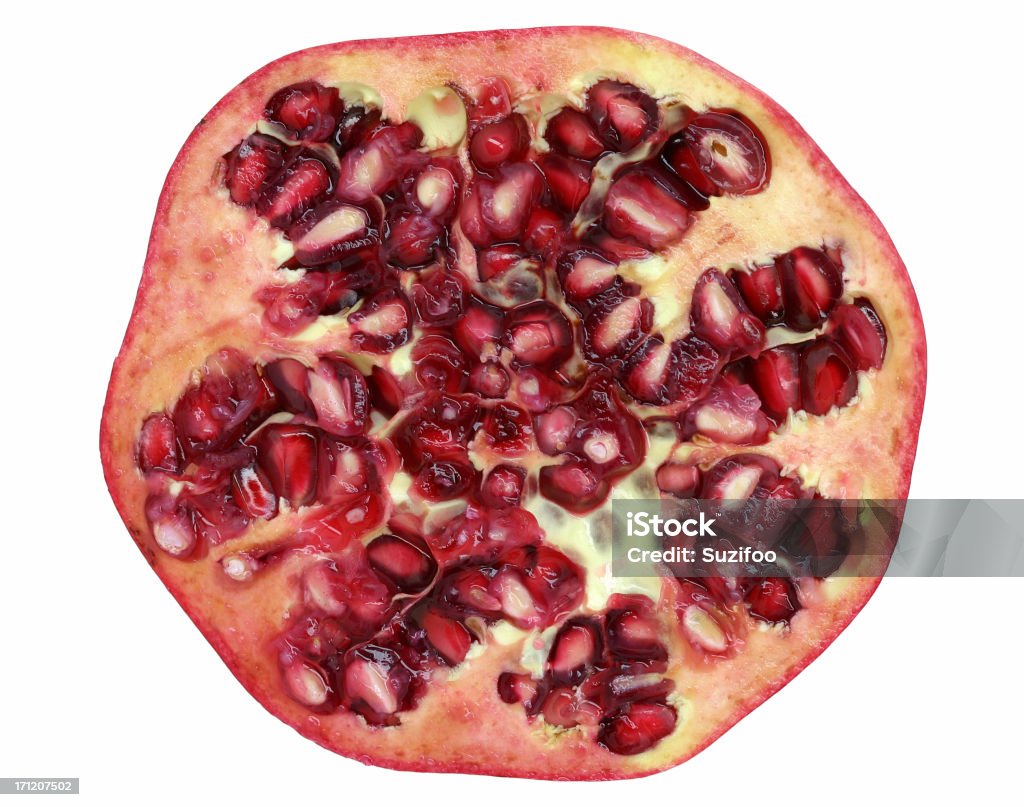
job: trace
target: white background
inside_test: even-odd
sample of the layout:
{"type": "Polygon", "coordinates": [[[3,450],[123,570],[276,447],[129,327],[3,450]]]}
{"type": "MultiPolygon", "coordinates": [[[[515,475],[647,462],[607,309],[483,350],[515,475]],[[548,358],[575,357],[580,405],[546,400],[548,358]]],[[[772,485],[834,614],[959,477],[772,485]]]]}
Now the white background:
{"type": "Polygon", "coordinates": [[[579,3],[562,12],[552,0],[396,5],[393,0],[200,4],[25,4],[4,12],[0,191],[4,239],[2,439],[4,515],[0,554],[0,776],[80,776],[85,804],[232,800],[265,803],[525,804],[564,799],[583,804],[672,804],[891,801],[884,788],[940,804],[1010,795],[1020,762],[1021,580],[888,580],[851,628],[797,680],[704,753],[682,767],[641,781],[575,785],[402,773],[367,768],[318,748],[264,712],[241,688],[149,570],[118,520],[102,481],[96,440],[105,385],[129,316],[163,176],[194,123],[245,74],[294,49],[343,39],[547,24],[607,24],[657,34],[689,46],[762,88],[793,113],[881,217],[910,269],[925,314],[930,356],[928,397],[913,488],[916,497],[1020,497],[1022,472],[1020,351],[1024,276],[1020,253],[1022,169],[1021,46],[1002,4],[977,2],[923,15],[894,3],[579,3]]]}

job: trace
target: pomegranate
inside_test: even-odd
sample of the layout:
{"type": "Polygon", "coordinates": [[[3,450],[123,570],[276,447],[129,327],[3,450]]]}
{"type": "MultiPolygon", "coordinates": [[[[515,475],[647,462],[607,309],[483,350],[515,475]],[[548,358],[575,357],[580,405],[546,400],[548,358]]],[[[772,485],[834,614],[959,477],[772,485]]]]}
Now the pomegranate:
{"type": "MultiPolygon", "coordinates": [[[[579,28],[492,32],[340,44],[293,54],[252,75],[204,117],[175,163],[161,197],[139,296],[110,384],[100,438],[109,491],[134,539],[154,569],[243,684],[267,709],[316,742],[346,756],[387,767],[545,778],[604,779],[646,775],[689,759],[794,677],[847,626],[878,585],[878,578],[837,575],[851,550],[844,533],[822,549],[826,578],[609,578],[610,500],[616,496],[747,500],[731,521],[776,530],[772,502],[906,497],[924,396],[926,342],[907,272],[880,223],[798,125],[766,95],[674,43],[623,31],[579,28]]],[[[814,543],[808,532],[781,540],[785,550],[814,543]]],[[[839,509],[820,518],[846,524],[839,509]]]]}

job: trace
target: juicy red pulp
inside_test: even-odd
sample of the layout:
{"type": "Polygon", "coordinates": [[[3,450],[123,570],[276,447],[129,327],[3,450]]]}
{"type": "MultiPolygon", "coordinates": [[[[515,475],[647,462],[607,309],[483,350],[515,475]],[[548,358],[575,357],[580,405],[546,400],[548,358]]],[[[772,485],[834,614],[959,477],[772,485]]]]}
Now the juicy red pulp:
{"type": "MultiPolygon", "coordinates": [[[[150,490],[146,510],[157,544],[172,557],[195,560],[259,523],[287,516],[297,527],[263,546],[220,556],[224,574],[240,584],[285,558],[307,558],[288,626],[273,643],[286,693],[314,712],[349,711],[374,726],[393,726],[428,693],[438,671],[462,665],[496,622],[552,635],[542,675],[507,669],[495,683],[501,700],[522,705],[526,718],[563,729],[586,727],[600,746],[617,755],[642,754],[674,731],[678,722],[662,615],[648,597],[616,594],[598,612],[582,611],[587,570],[551,546],[528,505],[537,494],[573,513],[588,513],[605,502],[617,481],[644,465],[649,431],[668,421],[680,442],[726,446],[728,453],[712,464],[664,463],[654,477],[664,496],[764,500],[814,496],[773,460],[740,447],[765,444],[793,417],[828,414],[855,401],[859,374],[882,367],[887,330],[868,298],[846,299],[840,247],[799,245],[779,256],[751,255],[746,267],[706,267],[691,293],[689,331],[668,334],[655,327],[656,303],[618,269],[676,244],[719,197],[760,193],[771,181],[769,148],[754,123],[732,109],[666,111],[645,90],[609,79],[591,85],[581,108],[565,105],[540,125],[516,111],[505,82],[495,78],[468,94],[468,162],[422,148],[425,136],[413,122],[390,122],[377,110],[344,103],[336,89],[309,80],[281,89],[266,102],[263,131],[249,135],[223,158],[223,182],[230,202],[250,209],[292,246],[293,254],[257,296],[266,329],[279,341],[299,334],[322,317],[336,317],[338,350],[307,361],[285,355],[261,364],[228,347],[212,356],[166,411],[151,414],[141,426],[137,458],[150,490]],[[441,523],[429,518],[430,505],[458,500],[463,511],[441,523]],[[409,475],[408,501],[393,501],[388,487],[397,474],[409,475]],[[404,348],[413,369],[403,374],[389,357],[404,348]],[[614,165],[605,188],[592,179],[614,165]]],[[[711,660],[737,651],[737,609],[762,622],[786,624],[802,608],[799,586],[787,579],[684,579],[674,580],[678,633],[711,660]]]]}

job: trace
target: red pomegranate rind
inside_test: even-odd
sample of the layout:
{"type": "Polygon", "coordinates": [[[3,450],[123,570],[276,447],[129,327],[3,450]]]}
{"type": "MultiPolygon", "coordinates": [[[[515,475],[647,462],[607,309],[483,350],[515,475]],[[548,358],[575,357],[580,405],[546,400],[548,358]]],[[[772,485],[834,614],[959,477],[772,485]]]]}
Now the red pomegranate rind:
{"type": "Polygon", "coordinates": [[[792,678],[841,632],[874,591],[878,578],[651,580],[647,597],[595,589],[610,557],[599,527],[611,494],[656,486],[673,499],[748,490],[754,498],[906,497],[923,399],[925,352],[920,315],[904,269],[881,225],[794,121],[764,95],[692,52],[651,37],[604,29],[576,28],[494,32],[332,45],[288,56],[256,73],[205,116],[176,161],[161,198],[136,309],[111,379],[100,439],[106,480],[124,521],[153,568],[250,692],[283,721],[337,753],[389,767],[551,778],[608,779],[645,775],[690,758],[792,678]],[[710,308],[697,282],[710,266],[719,304],[710,308]],[[536,655],[536,640],[579,632],[536,655]],[[499,406],[519,414],[484,421],[499,406]]]}

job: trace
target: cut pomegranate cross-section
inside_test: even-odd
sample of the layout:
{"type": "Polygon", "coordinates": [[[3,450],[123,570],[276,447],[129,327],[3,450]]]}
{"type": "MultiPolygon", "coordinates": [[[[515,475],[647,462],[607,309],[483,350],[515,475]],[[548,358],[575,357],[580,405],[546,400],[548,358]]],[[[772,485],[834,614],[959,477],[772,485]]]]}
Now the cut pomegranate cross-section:
{"type": "Polygon", "coordinates": [[[907,494],[924,391],[925,353],[921,319],[906,272],[881,225],[794,120],[763,94],[690,51],[652,37],[606,29],[560,28],[343,43],[294,54],[255,73],[205,116],[172,169],[160,202],[138,301],[111,379],[100,439],[104,470],[116,506],[151,565],[251,694],[303,735],[344,756],[395,768],[561,779],[625,778],[653,773],[691,757],[785,684],[837,636],[869,598],[879,579],[859,576],[857,499],[898,500],[907,494]],[[670,566],[662,577],[617,577],[612,500],[653,499],[663,508],[709,507],[731,540],[769,540],[783,558],[780,566],[703,576],[670,566]]]}

